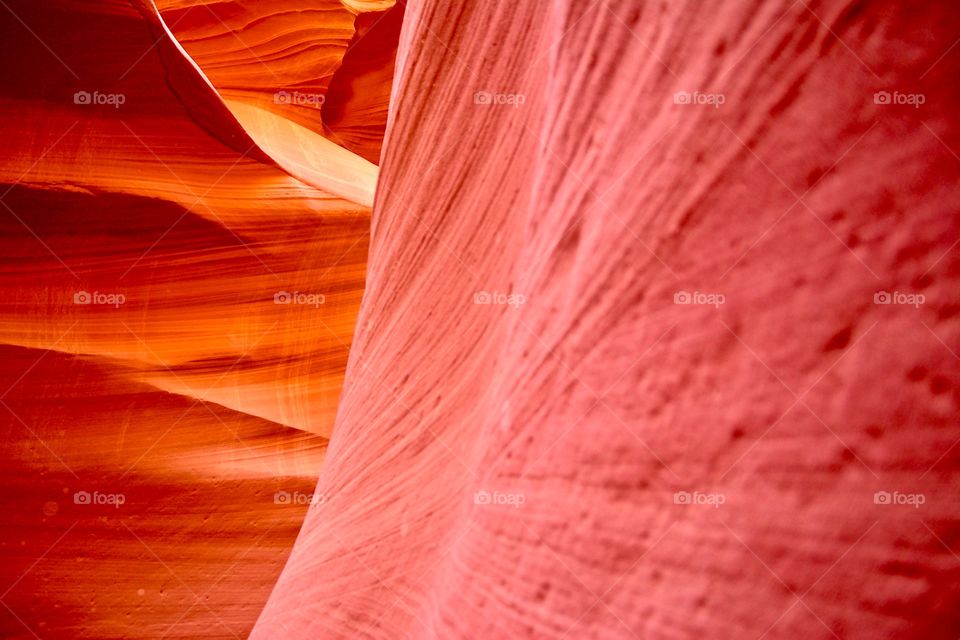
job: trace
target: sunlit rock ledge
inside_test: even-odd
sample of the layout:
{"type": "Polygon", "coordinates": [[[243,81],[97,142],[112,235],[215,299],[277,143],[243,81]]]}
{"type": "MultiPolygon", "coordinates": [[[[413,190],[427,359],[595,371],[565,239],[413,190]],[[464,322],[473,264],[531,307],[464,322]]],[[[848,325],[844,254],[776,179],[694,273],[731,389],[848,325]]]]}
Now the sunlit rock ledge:
{"type": "Polygon", "coordinates": [[[308,508],[330,435],[363,288],[370,213],[397,38],[379,38],[380,59],[348,69],[340,84],[381,82],[386,87],[367,96],[339,95],[342,112],[361,111],[366,124],[327,125],[310,105],[283,102],[281,91],[313,92],[324,105],[350,44],[362,28],[363,10],[379,16],[391,7],[350,8],[334,3],[225,3],[77,2],[13,2],[2,6],[0,216],[3,267],[0,271],[0,414],[4,431],[2,570],[0,637],[53,638],[238,637],[248,635],[278,575],[308,508]]]}

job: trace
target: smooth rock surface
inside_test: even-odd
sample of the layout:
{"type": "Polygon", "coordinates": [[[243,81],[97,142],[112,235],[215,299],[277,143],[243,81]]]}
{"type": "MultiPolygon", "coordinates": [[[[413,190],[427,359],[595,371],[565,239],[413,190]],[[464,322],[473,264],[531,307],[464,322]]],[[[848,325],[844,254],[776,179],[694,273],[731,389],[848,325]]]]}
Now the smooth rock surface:
{"type": "MultiPolygon", "coordinates": [[[[0,393],[0,638],[238,638],[247,636],[275,582],[311,501],[333,422],[362,291],[376,165],[305,127],[312,138],[291,142],[274,134],[296,126],[279,111],[264,110],[263,128],[248,132],[211,81],[228,82],[215,71],[208,77],[167,29],[150,0],[54,1],[10,0],[0,6],[0,393]],[[308,183],[294,177],[288,168],[305,159],[313,164],[308,183]]],[[[327,13],[307,31],[283,31],[297,16],[269,15],[267,3],[259,3],[260,18],[285,46],[303,49],[289,61],[256,62],[244,46],[226,50],[218,37],[219,58],[200,62],[225,74],[233,61],[232,87],[259,96],[272,87],[250,81],[265,64],[294,75],[336,64],[354,36],[355,15],[340,4],[326,31],[342,32],[339,45],[317,50],[310,45],[327,13]]]]}

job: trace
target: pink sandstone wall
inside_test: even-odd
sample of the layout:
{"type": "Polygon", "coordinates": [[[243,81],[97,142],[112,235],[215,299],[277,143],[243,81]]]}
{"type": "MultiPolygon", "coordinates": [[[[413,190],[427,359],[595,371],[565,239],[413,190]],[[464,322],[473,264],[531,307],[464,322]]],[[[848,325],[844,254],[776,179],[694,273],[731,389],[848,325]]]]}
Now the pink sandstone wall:
{"type": "Polygon", "coordinates": [[[767,2],[449,2],[418,0],[408,3],[375,206],[368,279],[338,417],[318,488],[325,498],[309,515],[252,638],[956,638],[960,631],[960,496],[958,231],[960,6],[952,3],[771,1],[767,2]]]}

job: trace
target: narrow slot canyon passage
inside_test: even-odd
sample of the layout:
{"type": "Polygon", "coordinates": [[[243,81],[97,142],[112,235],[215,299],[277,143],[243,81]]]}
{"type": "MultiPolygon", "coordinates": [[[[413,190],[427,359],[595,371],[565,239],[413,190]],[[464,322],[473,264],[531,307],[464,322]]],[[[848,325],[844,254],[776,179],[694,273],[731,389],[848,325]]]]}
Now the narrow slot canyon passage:
{"type": "Polygon", "coordinates": [[[657,1],[221,0],[0,0],[0,456],[0,638],[62,639],[552,638],[954,639],[960,636],[960,127],[960,5],[892,0],[657,1]]]}

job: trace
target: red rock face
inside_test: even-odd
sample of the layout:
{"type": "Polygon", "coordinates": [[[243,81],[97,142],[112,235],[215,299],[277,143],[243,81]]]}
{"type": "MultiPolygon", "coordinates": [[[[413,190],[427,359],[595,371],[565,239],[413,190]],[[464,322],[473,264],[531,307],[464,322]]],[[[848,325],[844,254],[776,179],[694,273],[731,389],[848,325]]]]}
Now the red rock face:
{"type": "Polygon", "coordinates": [[[551,3],[451,3],[411,2],[401,42],[395,100],[374,212],[367,286],[338,417],[318,489],[332,498],[311,513],[252,637],[503,638],[954,638],[958,632],[958,362],[957,151],[958,12],[954,7],[906,3],[551,3]]]}
{"type": "Polygon", "coordinates": [[[261,2],[6,0],[0,35],[3,150],[0,154],[0,412],[3,437],[0,636],[20,638],[956,638],[960,633],[958,217],[960,10],[947,4],[880,2],[648,3],[366,1],[261,2]]]}
{"type": "Polygon", "coordinates": [[[336,18],[321,14],[314,29],[289,31],[290,15],[260,16],[280,42],[260,42],[263,33],[234,24],[213,40],[220,57],[190,57],[183,50],[202,46],[204,21],[192,22],[169,9],[180,28],[192,27],[181,46],[151,2],[5,2],[2,11],[0,99],[3,150],[0,156],[0,352],[0,405],[3,527],[0,550],[0,638],[237,638],[248,634],[273,586],[306,512],[330,434],[362,290],[376,165],[319,134],[289,119],[282,103],[259,107],[243,98],[271,90],[269,69],[291,85],[316,67],[335,65],[354,36],[355,15],[337,3],[336,18]],[[341,45],[314,50],[309,43],[318,30],[341,33],[341,45]],[[290,60],[257,61],[273,48],[296,49],[290,60]],[[290,132],[313,135],[299,148],[290,132]]]}

